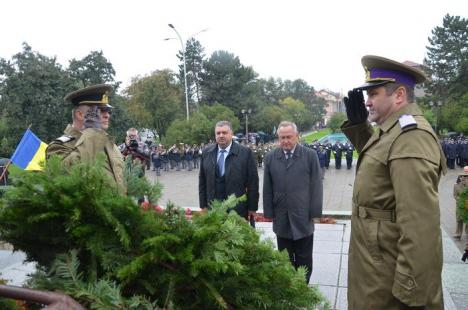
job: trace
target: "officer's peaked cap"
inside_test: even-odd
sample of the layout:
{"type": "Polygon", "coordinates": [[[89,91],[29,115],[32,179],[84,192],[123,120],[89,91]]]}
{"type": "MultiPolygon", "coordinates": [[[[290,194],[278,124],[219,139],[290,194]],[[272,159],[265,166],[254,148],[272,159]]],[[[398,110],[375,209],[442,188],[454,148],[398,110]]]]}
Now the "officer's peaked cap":
{"type": "Polygon", "coordinates": [[[412,88],[417,84],[422,83],[427,80],[427,78],[424,73],[420,70],[406,64],[382,57],[371,55],[362,56],[361,62],[365,70],[366,74],[365,84],[361,85],[356,89],[366,90],[373,87],[382,86],[389,83],[400,83],[412,88]]]}
{"type": "Polygon", "coordinates": [[[109,97],[113,89],[111,85],[105,84],[99,84],[90,86],[77,90],[66,95],[64,99],[65,103],[73,105],[75,107],[81,105],[96,105],[101,108],[105,108],[109,109],[113,108],[109,103],[109,97]]]}

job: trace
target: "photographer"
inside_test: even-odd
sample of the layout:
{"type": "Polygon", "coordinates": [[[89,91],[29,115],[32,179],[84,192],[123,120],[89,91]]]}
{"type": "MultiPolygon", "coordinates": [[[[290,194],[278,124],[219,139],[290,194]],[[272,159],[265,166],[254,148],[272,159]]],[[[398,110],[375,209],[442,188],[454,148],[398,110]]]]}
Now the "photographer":
{"type": "Polygon", "coordinates": [[[150,160],[150,153],[146,145],[142,142],[141,142],[138,134],[138,130],[134,128],[127,129],[127,135],[124,143],[119,146],[119,149],[124,157],[126,162],[130,163],[132,168],[139,165],[138,168],[142,171],[138,174],[141,178],[144,176],[147,164],[150,160]],[[128,162],[128,156],[130,156],[130,160],[128,162]]]}

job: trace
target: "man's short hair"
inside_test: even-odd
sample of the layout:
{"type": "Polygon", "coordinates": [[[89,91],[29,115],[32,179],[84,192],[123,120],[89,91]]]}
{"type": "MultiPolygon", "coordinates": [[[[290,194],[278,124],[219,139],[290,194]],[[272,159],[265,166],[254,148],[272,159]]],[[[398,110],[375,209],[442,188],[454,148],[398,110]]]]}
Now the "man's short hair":
{"type": "Polygon", "coordinates": [[[280,128],[283,127],[292,127],[296,134],[297,133],[298,133],[297,127],[295,123],[290,121],[283,121],[278,125],[277,134],[278,134],[280,128]]]}
{"type": "Polygon", "coordinates": [[[72,110],[72,120],[75,121],[76,119],[76,115],[75,117],[76,111],[81,111],[85,115],[89,108],[89,106],[85,105],[77,105],[79,106],[75,106],[72,110]]]}
{"type": "Polygon", "coordinates": [[[232,126],[230,122],[228,121],[222,120],[224,121],[219,121],[216,123],[215,128],[218,127],[222,127],[227,126],[230,130],[232,133],[233,129],[232,131],[232,126]]]}
{"type": "Polygon", "coordinates": [[[126,136],[134,135],[138,135],[138,130],[135,128],[129,128],[126,133],[128,135],[126,136]]]}
{"type": "Polygon", "coordinates": [[[415,98],[414,91],[414,89],[410,87],[405,84],[399,83],[390,83],[383,85],[384,89],[385,87],[386,95],[389,96],[394,93],[393,92],[400,87],[404,87],[406,92],[407,98],[407,102],[410,103],[414,102],[415,98]]]}

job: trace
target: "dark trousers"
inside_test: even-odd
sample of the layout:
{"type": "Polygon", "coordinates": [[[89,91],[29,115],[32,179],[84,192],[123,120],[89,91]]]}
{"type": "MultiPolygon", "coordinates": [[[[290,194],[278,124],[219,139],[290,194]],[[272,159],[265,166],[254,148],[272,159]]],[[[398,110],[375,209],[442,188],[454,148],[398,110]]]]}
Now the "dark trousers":
{"type": "Polygon", "coordinates": [[[286,249],[289,255],[289,258],[292,264],[296,269],[301,266],[305,266],[307,270],[306,275],[306,283],[309,283],[312,272],[312,267],[313,259],[312,255],[313,247],[313,233],[312,235],[296,240],[281,237],[277,236],[278,250],[282,251],[282,250],[286,249]]]}
{"type": "Polygon", "coordinates": [[[455,159],[453,158],[447,158],[447,165],[449,169],[454,169],[455,167],[455,159]]]}

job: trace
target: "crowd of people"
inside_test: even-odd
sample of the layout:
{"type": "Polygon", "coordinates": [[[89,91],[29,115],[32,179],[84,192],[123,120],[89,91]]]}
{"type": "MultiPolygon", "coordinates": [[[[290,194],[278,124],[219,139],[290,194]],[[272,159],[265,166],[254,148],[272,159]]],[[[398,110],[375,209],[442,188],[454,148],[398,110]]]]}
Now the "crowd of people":
{"type": "Polygon", "coordinates": [[[449,169],[455,169],[455,165],[458,165],[459,167],[463,167],[468,165],[468,139],[462,135],[450,138],[448,137],[441,140],[442,149],[443,149],[445,156],[447,160],[447,165],[449,169]]]}
{"type": "MultiPolygon", "coordinates": [[[[207,146],[203,143],[190,145],[184,143],[174,144],[168,147],[161,144],[155,143],[148,139],[146,142],[139,141],[138,153],[145,154],[147,160],[143,165],[146,169],[155,171],[156,175],[160,176],[162,172],[179,171],[185,170],[190,171],[199,168],[200,160],[203,150],[207,146]]],[[[335,169],[341,169],[342,160],[345,159],[347,169],[351,169],[353,162],[353,154],[355,149],[352,143],[336,141],[334,144],[330,143],[322,144],[316,140],[309,144],[304,142],[300,144],[317,152],[322,173],[322,178],[324,178],[325,172],[330,166],[331,159],[335,158],[335,169]]],[[[262,168],[265,155],[276,147],[277,143],[275,142],[264,143],[260,142],[256,143],[248,143],[244,140],[235,142],[251,149],[254,154],[256,162],[258,168],[262,168]]],[[[125,149],[121,146],[121,150],[125,149]]]]}

